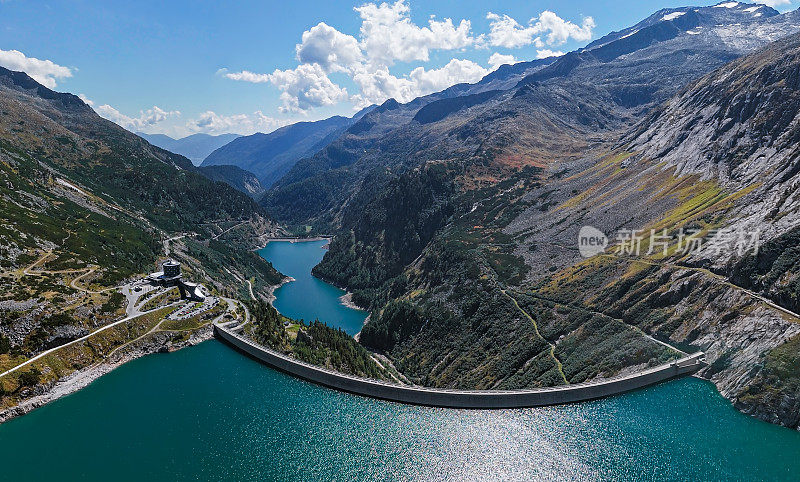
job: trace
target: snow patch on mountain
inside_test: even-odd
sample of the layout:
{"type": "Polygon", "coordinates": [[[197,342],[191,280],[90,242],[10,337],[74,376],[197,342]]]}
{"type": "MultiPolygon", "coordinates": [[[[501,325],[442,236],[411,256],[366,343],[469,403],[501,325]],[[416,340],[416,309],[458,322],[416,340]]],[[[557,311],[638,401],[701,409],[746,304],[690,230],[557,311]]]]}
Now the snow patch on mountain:
{"type": "Polygon", "coordinates": [[[662,18],[663,21],[668,21],[683,16],[687,12],[675,12],[664,15],[662,18]]]}

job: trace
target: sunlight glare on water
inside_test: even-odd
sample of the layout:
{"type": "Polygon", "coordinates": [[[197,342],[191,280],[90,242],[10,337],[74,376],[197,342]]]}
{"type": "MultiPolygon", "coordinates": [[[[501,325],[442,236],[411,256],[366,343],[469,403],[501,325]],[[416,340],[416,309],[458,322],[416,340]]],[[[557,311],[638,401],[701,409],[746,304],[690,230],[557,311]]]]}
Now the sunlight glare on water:
{"type": "MultiPolygon", "coordinates": [[[[124,365],[80,391],[0,426],[0,480],[108,480],[111,473],[115,480],[647,480],[800,480],[800,433],[755,420],[737,412],[708,382],[688,377],[607,399],[571,405],[533,409],[482,411],[440,409],[403,405],[349,395],[304,382],[273,370],[214,340],[173,353],[150,355],[124,365]]],[[[311,266],[320,255],[303,242],[288,246],[308,248],[281,250],[281,257],[308,257],[297,262],[311,266]]],[[[339,290],[331,289],[328,299],[316,306],[338,306],[339,290]]],[[[336,320],[338,311],[317,313],[321,320],[336,320]]]]}

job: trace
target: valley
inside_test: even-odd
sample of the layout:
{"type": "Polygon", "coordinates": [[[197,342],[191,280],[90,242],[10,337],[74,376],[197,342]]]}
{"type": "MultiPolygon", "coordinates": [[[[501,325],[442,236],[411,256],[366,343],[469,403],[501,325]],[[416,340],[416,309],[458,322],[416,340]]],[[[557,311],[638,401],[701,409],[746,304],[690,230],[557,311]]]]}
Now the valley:
{"type": "Polygon", "coordinates": [[[443,388],[521,388],[574,383],[650,367],[669,356],[660,342],[707,354],[710,366],[701,373],[741,410],[778,424],[797,428],[797,373],[790,369],[800,326],[795,307],[798,263],[794,233],[798,215],[793,102],[797,12],[754,11],[740,4],[659,11],[635,26],[611,34],[549,63],[534,64],[506,79],[506,88],[492,91],[479,82],[401,104],[391,100],[369,112],[336,141],[294,166],[260,201],[279,222],[336,235],[313,274],[353,292],[352,300],[372,313],[358,340],[387,357],[412,383],[443,388]],[[581,227],[591,226],[610,236],[606,256],[582,259],[576,241],[581,227]],[[761,251],[719,249],[732,233],[757,230],[761,251]],[[637,255],[621,255],[622,241],[614,235],[626,230],[644,234],[637,255]],[[705,239],[704,249],[684,252],[677,234],[687,231],[705,239]],[[648,233],[670,232],[662,250],[652,252],[648,233]]]}
{"type": "MultiPolygon", "coordinates": [[[[401,102],[392,98],[343,116],[274,127],[269,133],[188,136],[177,140],[160,134],[137,135],[100,116],[83,97],[53,91],[22,72],[0,68],[0,421],[8,420],[83,387],[122,364],[142,356],[196,345],[212,337],[212,324],[221,323],[282,357],[361,378],[438,390],[510,390],[558,388],[636,376],[701,351],[707,363],[697,372],[740,412],[789,429],[800,429],[800,184],[800,11],[780,12],[770,7],[728,2],[719,5],[662,9],[637,23],[561,55],[498,67],[480,79],[401,102]],[[179,262],[191,293],[162,281],[168,259],[179,262]],[[587,255],[581,242],[588,230],[599,248],[587,255]]],[[[662,385],[580,408],[648,403],[681,390],[662,385]]],[[[328,401],[330,393],[279,377],[269,383],[328,401]]],[[[332,401],[348,407],[374,403],[339,394],[332,401]]],[[[698,394],[706,384],[685,379],[675,384],[698,394]]],[[[215,351],[212,355],[235,368],[241,366],[215,351]]],[[[412,412],[412,419],[426,419],[426,412],[412,412]]],[[[209,342],[189,353],[206,353],[209,342]]]]}
{"type": "MultiPolygon", "coordinates": [[[[795,478],[798,433],[739,414],[708,382],[688,377],[603,400],[554,407],[518,410],[447,410],[386,402],[327,389],[270,369],[214,340],[168,354],[154,354],[128,362],[80,391],[0,426],[0,458],[15,453],[15,463],[7,465],[7,476],[40,478],[63,477],[103,478],[109,471],[122,470],[125,478],[165,478],[176,471],[193,478],[223,471],[232,478],[302,478],[312,474],[320,478],[435,478],[443,472],[460,478],[513,477],[522,472],[546,478],[558,478],[566,468],[586,480],[602,480],[607,473],[659,473],[665,478],[795,478]],[[47,438],[51,457],[70,461],[64,464],[37,464],[37,451],[16,449],[20,445],[32,445],[47,438]],[[242,450],[228,449],[238,443],[242,450]]],[[[323,252],[304,243],[276,243],[281,249],[267,254],[275,264],[314,265],[323,252]]],[[[318,298],[323,307],[312,315],[334,327],[347,309],[336,303],[339,292],[332,287],[329,296],[318,298]]],[[[286,270],[299,280],[304,273],[286,270]]],[[[284,292],[276,291],[280,303],[284,292]]]]}

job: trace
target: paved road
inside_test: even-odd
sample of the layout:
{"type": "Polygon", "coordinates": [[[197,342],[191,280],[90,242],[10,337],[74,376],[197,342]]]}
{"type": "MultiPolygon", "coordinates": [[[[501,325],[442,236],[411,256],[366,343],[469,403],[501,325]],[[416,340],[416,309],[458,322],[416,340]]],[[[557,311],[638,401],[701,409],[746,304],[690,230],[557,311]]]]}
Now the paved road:
{"type": "Polygon", "coordinates": [[[175,236],[165,239],[163,243],[166,257],[169,257],[170,253],[169,242],[177,240],[186,237],[186,233],[181,235],[175,236]]]}
{"type": "Polygon", "coordinates": [[[95,335],[135,318],[161,309],[168,306],[172,306],[181,302],[177,302],[172,304],[157,308],[132,316],[128,316],[122,319],[100,328],[89,334],[54,348],[45,351],[35,356],[15,367],[0,374],[0,378],[16,371],[19,369],[32,363],[58,350],[66,347],[86,340],[95,335]]]}
{"type": "Polygon", "coordinates": [[[252,284],[249,280],[246,280],[247,284],[248,284],[249,292],[251,299],[255,301],[256,299],[256,298],[253,291],[252,284]]]}

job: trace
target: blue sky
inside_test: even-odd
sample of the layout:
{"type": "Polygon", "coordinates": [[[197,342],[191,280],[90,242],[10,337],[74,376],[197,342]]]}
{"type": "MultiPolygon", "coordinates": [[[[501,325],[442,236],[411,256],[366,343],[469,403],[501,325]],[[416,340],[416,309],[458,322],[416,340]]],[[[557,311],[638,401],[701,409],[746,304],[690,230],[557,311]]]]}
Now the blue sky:
{"type": "MultiPolygon", "coordinates": [[[[132,130],[164,133],[178,137],[197,132],[213,133],[269,131],[293,121],[319,119],[335,114],[350,115],[359,107],[394,97],[406,101],[462,81],[474,82],[500,64],[573,50],[609,32],[630,26],[661,8],[718,3],[708,2],[622,0],[607,2],[579,0],[514,2],[461,0],[380,2],[284,1],[197,2],[140,0],[133,2],[0,0],[0,65],[27,72],[50,87],[82,95],[102,115],[132,130]]],[[[787,0],[769,0],[781,12],[796,7],[787,0]]]]}

